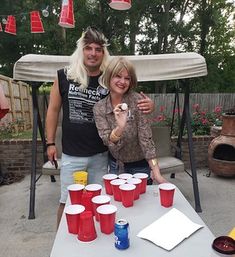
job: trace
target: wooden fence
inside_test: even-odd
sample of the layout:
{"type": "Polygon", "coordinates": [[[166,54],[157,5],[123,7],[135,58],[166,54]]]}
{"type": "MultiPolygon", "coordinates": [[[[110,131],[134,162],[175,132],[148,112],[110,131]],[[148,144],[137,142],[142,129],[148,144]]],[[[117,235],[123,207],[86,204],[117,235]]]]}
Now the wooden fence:
{"type": "MultiPolygon", "coordinates": [[[[200,109],[205,111],[212,112],[216,108],[214,107],[220,106],[224,112],[225,111],[229,109],[230,109],[235,106],[235,93],[210,93],[212,94],[204,93],[191,93],[190,96],[190,108],[191,114],[194,110],[193,109],[193,105],[198,104],[200,107],[200,109]]],[[[159,114],[160,112],[161,107],[163,106],[167,115],[171,115],[173,109],[175,97],[175,93],[169,93],[167,94],[148,94],[149,97],[154,101],[155,105],[155,114],[159,114]]],[[[184,95],[185,94],[179,94],[179,99],[180,107],[181,111],[183,109],[184,95]]],[[[43,111],[43,96],[41,95],[40,94],[39,99],[40,112],[42,115],[43,111]]],[[[49,97],[47,97],[47,101],[49,101],[49,97]]]]}
{"type": "MultiPolygon", "coordinates": [[[[204,93],[191,93],[190,96],[190,113],[194,112],[193,105],[198,104],[201,110],[208,112],[213,112],[214,108],[218,106],[220,106],[221,107],[223,112],[227,110],[235,107],[235,93],[231,94],[232,93],[210,93],[212,94],[204,93]]],[[[175,94],[149,94],[149,96],[155,103],[155,114],[159,114],[160,112],[161,107],[164,107],[165,112],[167,115],[171,115],[174,106],[175,94]]],[[[184,98],[184,94],[179,94],[180,111],[181,110],[183,109],[184,98]]]]}
{"type": "MultiPolygon", "coordinates": [[[[222,107],[222,112],[235,106],[235,93],[231,94],[232,93],[213,93],[209,94],[197,93],[191,93],[190,96],[190,108],[191,114],[194,112],[193,107],[194,104],[199,104],[201,110],[212,112],[218,106],[222,107]]],[[[160,110],[163,105],[164,109],[164,113],[169,117],[171,117],[174,105],[175,93],[169,94],[148,94],[149,97],[154,101],[155,105],[155,112],[151,115],[156,116],[160,114],[160,110]]],[[[39,106],[41,117],[46,117],[43,113],[45,109],[44,105],[45,101],[44,96],[40,94],[39,99],[39,106]]],[[[179,94],[180,110],[183,110],[184,94],[179,94]]],[[[49,102],[49,96],[47,96],[47,102],[49,102]]],[[[61,114],[60,118],[59,122],[61,122],[61,114]]],[[[45,122],[43,119],[43,123],[45,122]]]]}
{"type": "MultiPolygon", "coordinates": [[[[11,122],[21,118],[24,122],[23,123],[24,129],[30,129],[32,126],[32,112],[31,97],[29,88],[28,84],[21,82],[15,82],[10,78],[0,75],[0,83],[4,90],[5,94],[9,101],[10,105],[10,112],[0,122],[3,122],[7,120],[11,122]]],[[[209,94],[197,93],[190,93],[190,104],[191,114],[194,110],[192,108],[195,103],[199,105],[201,110],[212,112],[217,106],[221,106],[222,110],[225,111],[234,107],[235,105],[235,93],[213,93],[209,94]]],[[[158,115],[160,112],[161,106],[163,106],[165,110],[163,111],[169,116],[171,116],[174,104],[175,94],[171,93],[172,94],[149,94],[148,96],[154,101],[155,105],[155,111],[153,115],[158,115]]],[[[45,112],[45,102],[43,95],[39,95],[38,99],[39,101],[39,110],[44,124],[45,112]]],[[[180,110],[184,109],[183,108],[183,94],[179,94],[180,110]]],[[[49,98],[47,95],[47,99],[49,98]]]]}
{"type": "Polygon", "coordinates": [[[10,109],[9,113],[0,121],[0,124],[12,123],[16,132],[20,130],[26,130],[32,128],[32,110],[31,97],[29,87],[29,85],[23,82],[16,82],[12,79],[8,77],[1,75],[0,76],[0,84],[2,88],[9,103],[10,109]]]}

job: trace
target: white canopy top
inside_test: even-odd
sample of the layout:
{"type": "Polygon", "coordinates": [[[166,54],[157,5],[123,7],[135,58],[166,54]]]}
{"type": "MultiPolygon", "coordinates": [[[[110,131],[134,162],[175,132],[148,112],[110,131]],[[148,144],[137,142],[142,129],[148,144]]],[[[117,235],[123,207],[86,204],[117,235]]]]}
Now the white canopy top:
{"type": "MultiPolygon", "coordinates": [[[[138,81],[158,81],[180,79],[198,77],[207,75],[207,66],[204,57],[196,53],[176,53],[172,54],[148,55],[141,55],[125,56],[135,65],[138,81]]],[[[16,80],[42,82],[53,82],[57,75],[56,71],[68,65],[70,56],[43,55],[29,54],[22,57],[14,64],[13,77],[16,80]]]]}

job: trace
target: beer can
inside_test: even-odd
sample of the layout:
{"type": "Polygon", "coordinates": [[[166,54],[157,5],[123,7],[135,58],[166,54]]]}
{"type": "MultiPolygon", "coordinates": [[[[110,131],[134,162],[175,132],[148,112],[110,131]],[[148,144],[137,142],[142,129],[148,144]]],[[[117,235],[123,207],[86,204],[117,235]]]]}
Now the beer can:
{"type": "Polygon", "coordinates": [[[116,221],[115,226],[114,232],[115,238],[115,247],[118,249],[122,249],[120,250],[126,249],[128,248],[130,244],[129,235],[129,223],[124,219],[120,219],[116,221]]]}

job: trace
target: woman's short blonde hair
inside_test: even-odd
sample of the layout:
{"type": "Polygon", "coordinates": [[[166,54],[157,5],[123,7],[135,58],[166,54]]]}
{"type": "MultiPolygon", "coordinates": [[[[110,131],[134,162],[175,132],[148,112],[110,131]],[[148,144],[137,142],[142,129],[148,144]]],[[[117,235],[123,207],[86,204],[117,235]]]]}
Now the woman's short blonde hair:
{"type": "Polygon", "coordinates": [[[137,78],[134,66],[133,65],[127,58],[123,57],[113,57],[110,61],[103,74],[101,78],[100,79],[100,84],[105,87],[110,88],[110,82],[112,78],[118,74],[124,69],[126,69],[130,78],[130,87],[129,89],[136,87],[137,83],[137,78]]]}

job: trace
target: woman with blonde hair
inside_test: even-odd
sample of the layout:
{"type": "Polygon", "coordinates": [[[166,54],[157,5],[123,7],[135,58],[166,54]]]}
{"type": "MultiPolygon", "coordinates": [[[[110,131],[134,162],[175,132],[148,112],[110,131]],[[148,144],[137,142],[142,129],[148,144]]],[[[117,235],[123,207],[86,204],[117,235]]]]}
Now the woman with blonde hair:
{"type": "MultiPolygon", "coordinates": [[[[147,116],[142,113],[137,107],[137,103],[141,96],[141,95],[133,91],[137,84],[137,79],[135,70],[130,61],[123,57],[115,57],[110,62],[101,78],[100,82],[109,89],[110,94],[95,104],[93,111],[98,132],[105,145],[109,147],[109,165],[111,173],[126,172],[130,173],[145,172],[159,183],[167,182],[165,181],[160,172],[156,156],[156,149],[152,137],[150,125],[147,120],[147,116]]],[[[148,183],[151,184],[151,178],[148,183]]]]}

